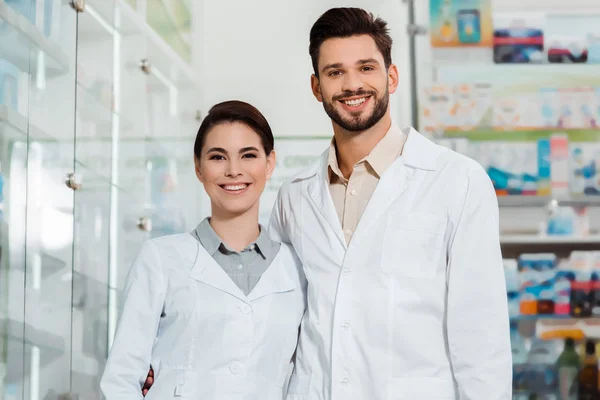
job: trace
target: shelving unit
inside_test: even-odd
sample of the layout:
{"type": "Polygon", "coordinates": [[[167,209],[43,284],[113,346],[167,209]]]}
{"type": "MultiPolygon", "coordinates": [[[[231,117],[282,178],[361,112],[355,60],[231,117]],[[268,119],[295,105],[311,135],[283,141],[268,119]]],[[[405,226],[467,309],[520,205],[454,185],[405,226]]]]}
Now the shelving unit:
{"type": "Polygon", "coordinates": [[[498,203],[500,207],[544,207],[551,203],[555,199],[559,205],[582,207],[588,206],[593,207],[600,207],[600,196],[572,196],[565,198],[554,198],[550,196],[521,196],[515,195],[513,196],[498,196],[498,203]]]}
{"type": "Polygon", "coordinates": [[[33,24],[10,8],[6,3],[0,1],[0,20],[8,27],[0,37],[0,57],[6,59],[18,67],[23,71],[28,71],[31,65],[36,65],[40,60],[41,54],[45,55],[44,62],[47,76],[50,77],[63,74],[69,71],[69,58],[60,47],[42,34],[33,24]]]}
{"type": "Polygon", "coordinates": [[[31,139],[44,140],[53,140],[47,133],[33,125],[30,124],[27,118],[17,112],[4,104],[0,104],[0,131],[2,134],[4,140],[12,141],[16,140],[27,141],[28,134],[31,139]]]}
{"type": "Polygon", "coordinates": [[[189,158],[191,130],[178,128],[196,124],[197,74],[148,24],[145,16],[133,9],[123,0],[86,0],[83,12],[76,11],[67,0],[54,0],[53,12],[60,12],[60,25],[56,24],[51,38],[46,37],[40,28],[0,0],[0,58],[15,66],[10,72],[15,75],[18,108],[0,104],[0,171],[4,180],[4,211],[21,216],[25,227],[13,227],[0,221],[1,260],[3,288],[0,316],[8,315],[0,325],[0,361],[8,372],[3,381],[17,387],[16,398],[23,398],[37,390],[42,397],[51,392],[82,397],[100,397],[98,385],[118,315],[118,299],[124,276],[143,241],[161,234],[160,227],[151,232],[139,224],[140,217],[154,218],[169,227],[188,219],[195,225],[196,191],[187,183],[188,175],[193,176],[193,161],[189,158]],[[72,174],[82,178],[79,186],[65,179],[72,174]],[[149,69],[141,69],[141,60],[148,60],[149,69]],[[189,167],[182,165],[182,148],[189,167]]]}
{"type": "Polygon", "coordinates": [[[580,245],[595,244],[600,247],[600,235],[593,235],[584,237],[564,236],[546,236],[524,235],[503,235],[500,239],[502,245],[569,245],[576,247],[580,245]]]}

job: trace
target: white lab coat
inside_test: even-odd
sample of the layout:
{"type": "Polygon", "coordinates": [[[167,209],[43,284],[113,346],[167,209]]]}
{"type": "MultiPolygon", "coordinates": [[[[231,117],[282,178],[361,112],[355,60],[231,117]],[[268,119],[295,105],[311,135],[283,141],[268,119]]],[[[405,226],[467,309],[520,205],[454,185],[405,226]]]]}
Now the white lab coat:
{"type": "Polygon", "coordinates": [[[506,291],[499,240],[499,213],[494,189],[485,171],[474,161],[433,143],[411,128],[401,157],[383,174],[347,247],[328,187],[326,151],[314,168],[298,176],[281,189],[270,223],[271,237],[293,245],[303,264],[308,284],[308,309],[302,323],[295,368],[288,390],[288,400],[335,400],[510,400],[512,395],[512,366],[506,291]]]}
{"type": "Polygon", "coordinates": [[[108,400],[124,400],[143,399],[141,388],[151,364],[155,373],[155,383],[146,396],[146,400],[164,400],[174,398],[182,400],[282,400],[285,391],[283,387],[290,369],[290,362],[297,343],[299,325],[305,310],[305,296],[306,284],[298,258],[290,246],[282,244],[278,254],[251,293],[247,297],[190,233],[153,239],[145,243],[129,272],[126,282],[122,314],[101,383],[102,391],[108,400]]]}

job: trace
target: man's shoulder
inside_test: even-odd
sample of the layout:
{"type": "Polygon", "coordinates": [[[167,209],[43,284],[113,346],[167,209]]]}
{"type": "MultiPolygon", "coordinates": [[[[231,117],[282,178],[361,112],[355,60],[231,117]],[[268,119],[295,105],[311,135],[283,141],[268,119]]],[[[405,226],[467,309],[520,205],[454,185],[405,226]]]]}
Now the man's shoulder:
{"type": "Polygon", "coordinates": [[[298,191],[302,190],[303,185],[308,181],[313,178],[318,176],[321,169],[323,169],[325,164],[327,155],[329,150],[327,150],[320,154],[311,164],[292,175],[280,188],[280,195],[287,194],[298,191]]]}

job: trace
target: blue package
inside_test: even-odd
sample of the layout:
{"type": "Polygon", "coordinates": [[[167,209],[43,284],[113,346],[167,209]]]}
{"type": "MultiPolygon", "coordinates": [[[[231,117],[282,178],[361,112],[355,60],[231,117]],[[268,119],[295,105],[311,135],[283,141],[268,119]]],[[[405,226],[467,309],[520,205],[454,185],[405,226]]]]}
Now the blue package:
{"type": "Polygon", "coordinates": [[[465,44],[478,43],[481,41],[481,27],[480,14],[479,10],[473,9],[468,10],[458,10],[457,15],[458,36],[460,42],[465,44]]]}
{"type": "Polygon", "coordinates": [[[551,188],[551,164],[550,155],[551,149],[550,144],[550,140],[546,138],[547,139],[539,139],[537,143],[537,149],[538,181],[538,195],[549,195],[551,188]]]}

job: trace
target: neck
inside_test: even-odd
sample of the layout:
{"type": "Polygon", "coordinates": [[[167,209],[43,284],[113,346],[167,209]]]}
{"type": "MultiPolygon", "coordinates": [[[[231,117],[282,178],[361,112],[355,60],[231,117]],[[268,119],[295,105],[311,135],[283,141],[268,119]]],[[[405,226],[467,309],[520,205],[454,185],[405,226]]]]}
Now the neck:
{"type": "Polygon", "coordinates": [[[210,220],[210,225],[216,233],[224,242],[229,247],[234,250],[239,252],[246,248],[258,238],[260,231],[258,220],[258,204],[251,209],[241,214],[233,214],[226,212],[218,211],[213,205],[213,211],[210,220]]]}
{"type": "Polygon", "coordinates": [[[333,125],[337,154],[337,159],[340,170],[346,179],[349,178],[356,163],[367,156],[386,134],[391,126],[391,118],[389,109],[383,118],[372,127],[364,131],[356,132],[351,132],[343,128],[334,122],[333,125]]]}

